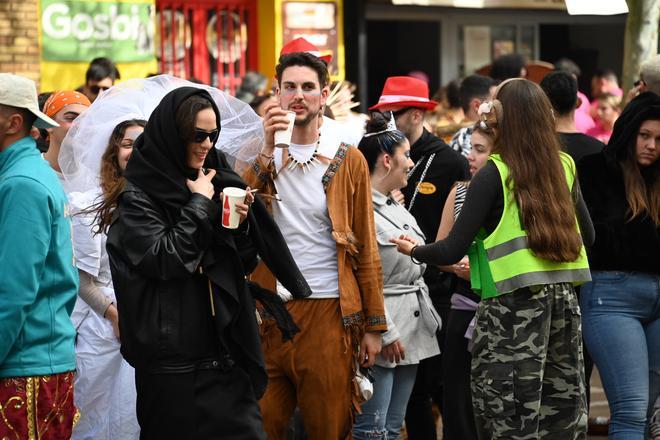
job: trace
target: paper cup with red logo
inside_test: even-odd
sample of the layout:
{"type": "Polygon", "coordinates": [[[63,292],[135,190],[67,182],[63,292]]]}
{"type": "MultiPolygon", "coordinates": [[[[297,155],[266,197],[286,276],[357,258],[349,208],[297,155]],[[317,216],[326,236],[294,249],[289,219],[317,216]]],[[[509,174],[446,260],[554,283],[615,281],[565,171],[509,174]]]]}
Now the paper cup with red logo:
{"type": "Polygon", "coordinates": [[[236,211],[236,204],[240,203],[244,203],[247,194],[246,190],[235,187],[226,187],[223,189],[222,212],[222,226],[229,229],[234,229],[238,228],[240,220],[240,216],[236,211]]]}
{"type": "Polygon", "coordinates": [[[287,117],[289,121],[288,129],[284,130],[279,130],[274,133],[274,141],[275,147],[282,148],[288,148],[290,144],[296,115],[295,111],[287,111],[287,117]]]}

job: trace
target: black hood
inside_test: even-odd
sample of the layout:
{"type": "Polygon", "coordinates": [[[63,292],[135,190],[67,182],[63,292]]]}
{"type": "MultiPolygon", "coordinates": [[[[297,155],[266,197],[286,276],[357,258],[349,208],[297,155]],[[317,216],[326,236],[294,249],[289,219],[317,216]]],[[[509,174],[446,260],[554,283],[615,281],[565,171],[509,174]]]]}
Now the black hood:
{"type": "Polygon", "coordinates": [[[614,125],[612,136],[603,151],[608,167],[618,169],[617,162],[621,162],[629,152],[628,148],[635,140],[640,127],[643,122],[647,120],[660,120],[660,97],[654,93],[650,92],[646,92],[633,99],[624,109],[614,125]]]}
{"type": "MultiPolygon", "coordinates": [[[[186,147],[187,141],[183,139],[176,124],[175,115],[178,109],[187,98],[194,95],[200,95],[209,101],[216,116],[216,123],[219,131],[221,126],[220,113],[215,103],[209,93],[203,89],[191,87],[180,87],[166,94],[152,113],[142,135],[137,138],[125,172],[125,177],[144,191],[151,197],[167,207],[177,211],[188,202],[191,195],[186,183],[186,179],[195,180],[199,172],[188,167],[186,163],[186,147]]],[[[207,156],[204,167],[216,169],[220,168],[217,156],[212,150],[207,156]]]]}

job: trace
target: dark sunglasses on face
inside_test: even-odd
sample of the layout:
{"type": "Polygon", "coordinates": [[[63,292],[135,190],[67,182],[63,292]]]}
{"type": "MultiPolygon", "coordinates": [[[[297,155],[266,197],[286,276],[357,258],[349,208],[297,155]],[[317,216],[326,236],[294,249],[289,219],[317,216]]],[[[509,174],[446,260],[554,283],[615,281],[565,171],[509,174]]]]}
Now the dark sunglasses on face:
{"type": "Polygon", "coordinates": [[[90,91],[94,94],[98,94],[102,91],[108,90],[111,87],[105,86],[93,85],[89,87],[90,91]]]}
{"type": "Polygon", "coordinates": [[[645,81],[641,79],[637,80],[634,84],[634,87],[639,87],[640,85],[645,84],[645,81]]]}
{"type": "Polygon", "coordinates": [[[211,143],[215,143],[219,136],[220,130],[216,129],[210,132],[205,131],[201,129],[195,128],[193,135],[193,141],[196,143],[201,143],[205,141],[207,137],[210,139],[211,143]]]}
{"type": "Polygon", "coordinates": [[[404,114],[413,108],[414,107],[408,107],[395,111],[387,111],[381,112],[385,117],[388,121],[393,116],[395,120],[396,119],[400,116],[404,114]]]}

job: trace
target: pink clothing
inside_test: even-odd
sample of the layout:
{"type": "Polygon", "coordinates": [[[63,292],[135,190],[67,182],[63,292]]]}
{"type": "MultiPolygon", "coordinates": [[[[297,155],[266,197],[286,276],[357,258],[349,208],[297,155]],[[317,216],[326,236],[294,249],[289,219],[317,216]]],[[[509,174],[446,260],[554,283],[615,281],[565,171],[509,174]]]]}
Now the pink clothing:
{"type": "Polygon", "coordinates": [[[598,124],[587,131],[586,134],[595,138],[599,140],[605,144],[607,144],[612,134],[612,130],[606,130],[598,124]]]}
{"type": "MultiPolygon", "coordinates": [[[[590,113],[594,118],[597,113],[598,101],[599,100],[595,99],[590,103],[590,113]]],[[[610,90],[609,89],[608,93],[618,97],[623,97],[623,91],[622,89],[617,87],[616,89],[610,90]]]]}
{"type": "Polygon", "coordinates": [[[590,114],[590,103],[587,97],[582,92],[578,91],[577,93],[578,97],[581,101],[580,106],[576,109],[574,117],[575,125],[576,129],[578,132],[586,134],[588,130],[592,129],[596,124],[594,120],[590,114]]]}
{"type": "Polygon", "coordinates": [[[578,90],[577,95],[581,102],[580,106],[576,109],[576,113],[582,112],[587,114],[589,113],[589,109],[591,104],[587,96],[583,93],[579,91],[578,90]]]}

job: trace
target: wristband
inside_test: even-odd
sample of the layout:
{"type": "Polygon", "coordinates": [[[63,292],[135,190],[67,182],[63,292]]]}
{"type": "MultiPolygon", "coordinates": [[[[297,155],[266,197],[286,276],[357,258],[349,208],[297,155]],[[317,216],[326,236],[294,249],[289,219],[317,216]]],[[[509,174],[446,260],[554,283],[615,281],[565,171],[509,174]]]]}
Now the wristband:
{"type": "Polygon", "coordinates": [[[414,264],[418,265],[422,265],[423,263],[415,259],[413,255],[414,251],[418,246],[419,245],[415,245],[411,250],[410,255],[411,260],[414,264]]]}

